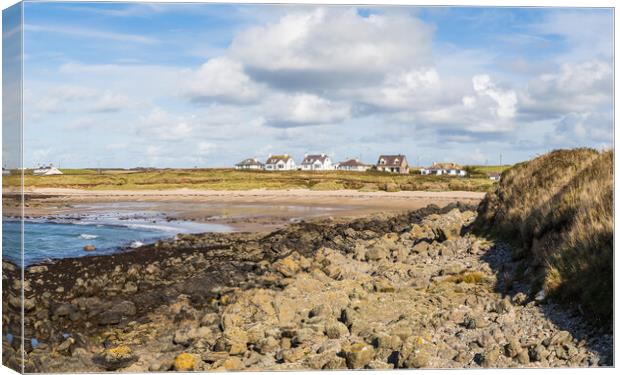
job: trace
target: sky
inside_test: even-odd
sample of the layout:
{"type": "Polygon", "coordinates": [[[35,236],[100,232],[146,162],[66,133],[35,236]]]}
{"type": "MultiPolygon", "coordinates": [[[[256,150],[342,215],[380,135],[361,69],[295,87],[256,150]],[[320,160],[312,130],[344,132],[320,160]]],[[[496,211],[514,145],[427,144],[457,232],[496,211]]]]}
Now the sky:
{"type": "Polygon", "coordinates": [[[516,163],[557,148],[582,147],[613,148],[613,13],[611,9],[443,7],[385,7],[118,3],[24,3],[24,165],[28,167],[50,162],[63,168],[100,167],[227,167],[247,157],[266,158],[268,154],[290,153],[299,164],[305,153],[328,153],[335,162],[358,156],[366,163],[375,163],[379,154],[406,154],[411,165],[429,165],[433,162],[451,161],[463,164],[499,164],[500,153],[504,163],[516,163]]]}

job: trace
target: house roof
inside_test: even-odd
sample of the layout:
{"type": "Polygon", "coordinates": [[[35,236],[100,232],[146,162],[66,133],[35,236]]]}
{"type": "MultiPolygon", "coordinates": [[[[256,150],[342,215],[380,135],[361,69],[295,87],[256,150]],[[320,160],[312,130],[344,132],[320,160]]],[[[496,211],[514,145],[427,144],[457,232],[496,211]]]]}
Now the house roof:
{"type": "Polygon", "coordinates": [[[355,167],[360,166],[365,166],[365,164],[361,163],[359,160],[355,159],[349,159],[349,160],[342,162],[339,163],[339,166],[355,167]]]}
{"type": "Polygon", "coordinates": [[[400,155],[380,155],[378,161],[377,160],[377,165],[386,166],[403,166],[406,161],[406,155],[402,155],[398,154],[400,155]],[[380,162],[384,159],[385,163],[380,162]]]}
{"type": "Polygon", "coordinates": [[[452,169],[461,170],[463,169],[463,167],[455,163],[450,162],[447,162],[443,163],[433,163],[433,165],[427,169],[431,170],[435,170],[442,169],[448,170],[452,169]]]}
{"type": "Polygon", "coordinates": [[[486,174],[488,175],[486,176],[491,177],[497,178],[501,177],[501,174],[497,172],[491,172],[486,174]]]}
{"type": "Polygon", "coordinates": [[[323,165],[328,157],[326,154],[316,154],[314,155],[306,155],[303,160],[301,164],[313,164],[317,161],[319,161],[323,165]]]}
{"type": "Polygon", "coordinates": [[[261,166],[263,165],[261,162],[254,158],[247,158],[249,159],[244,159],[244,160],[236,164],[236,166],[261,166]]]}
{"type": "Polygon", "coordinates": [[[291,159],[289,155],[287,154],[283,154],[285,155],[270,155],[266,162],[266,164],[275,164],[279,162],[280,161],[282,161],[286,163],[289,159],[291,159]]]}

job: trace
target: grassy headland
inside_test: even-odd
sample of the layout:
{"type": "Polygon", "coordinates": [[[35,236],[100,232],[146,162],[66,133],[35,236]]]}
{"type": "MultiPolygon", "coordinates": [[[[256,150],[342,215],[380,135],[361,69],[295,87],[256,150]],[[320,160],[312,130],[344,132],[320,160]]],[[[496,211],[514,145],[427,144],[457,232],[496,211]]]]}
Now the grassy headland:
{"type": "MultiPolygon", "coordinates": [[[[160,190],[185,188],[194,189],[222,190],[277,189],[299,189],[328,190],[349,189],[365,191],[450,191],[454,190],[486,192],[493,186],[493,182],[486,177],[463,178],[442,176],[423,176],[414,174],[398,175],[372,171],[364,172],[352,172],[336,171],[314,172],[294,171],[286,172],[242,171],[231,169],[172,169],[150,170],[104,170],[100,173],[93,169],[74,170],[63,170],[64,175],[50,176],[36,176],[26,173],[24,183],[27,188],[64,188],[110,190],[160,190]]],[[[11,186],[16,183],[20,176],[13,175],[4,177],[3,186],[11,186]]]]}
{"type": "Polygon", "coordinates": [[[582,148],[571,150],[557,150],[524,163],[519,164],[505,172],[496,190],[487,194],[479,209],[479,222],[482,226],[516,242],[519,249],[513,254],[517,258],[524,258],[528,260],[531,270],[525,276],[534,277],[546,294],[571,303],[579,303],[590,315],[602,322],[611,321],[613,313],[613,150],[600,153],[591,149],[582,148]]]}

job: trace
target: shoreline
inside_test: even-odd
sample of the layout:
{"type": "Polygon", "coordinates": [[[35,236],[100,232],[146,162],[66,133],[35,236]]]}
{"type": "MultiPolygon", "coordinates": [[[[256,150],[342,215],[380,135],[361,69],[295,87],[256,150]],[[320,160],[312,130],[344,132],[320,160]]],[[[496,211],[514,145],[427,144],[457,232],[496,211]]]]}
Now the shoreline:
{"type": "MultiPolygon", "coordinates": [[[[239,231],[256,231],[267,232],[281,227],[292,222],[320,217],[331,217],[337,220],[357,218],[380,212],[391,212],[395,213],[419,209],[431,204],[442,206],[458,201],[476,205],[483,197],[485,193],[461,191],[430,192],[426,191],[372,192],[362,192],[355,190],[318,191],[303,189],[275,190],[260,189],[232,191],[180,189],[176,190],[88,190],[48,188],[44,189],[30,189],[25,192],[25,217],[55,216],[90,210],[89,204],[150,205],[148,210],[164,213],[168,219],[214,223],[228,225],[239,231]]],[[[22,212],[17,205],[5,205],[3,214],[13,216],[18,215],[22,212]]]]}

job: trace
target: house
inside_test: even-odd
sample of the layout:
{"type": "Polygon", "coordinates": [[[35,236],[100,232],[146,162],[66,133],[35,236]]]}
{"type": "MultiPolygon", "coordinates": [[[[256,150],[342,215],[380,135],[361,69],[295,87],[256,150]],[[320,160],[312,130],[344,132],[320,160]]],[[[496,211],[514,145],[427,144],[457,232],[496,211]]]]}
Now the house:
{"type": "Polygon", "coordinates": [[[261,170],[264,168],[264,164],[259,161],[255,158],[248,158],[236,164],[235,165],[235,169],[240,170],[261,170]]]}
{"type": "Polygon", "coordinates": [[[63,174],[60,170],[56,168],[51,164],[47,166],[41,166],[38,168],[33,170],[33,174],[38,176],[57,175],[61,175],[63,174]]]}
{"type": "Polygon", "coordinates": [[[490,172],[492,173],[487,173],[487,177],[488,176],[490,180],[496,181],[500,181],[501,177],[501,174],[496,172],[490,172]]]}
{"type": "Polygon", "coordinates": [[[337,170],[348,171],[364,172],[368,170],[371,166],[361,163],[359,159],[350,159],[343,162],[338,163],[336,168],[337,170]]]}
{"type": "Polygon", "coordinates": [[[333,170],[334,168],[331,161],[330,157],[325,154],[306,154],[301,164],[301,169],[305,171],[312,170],[333,170]]]}
{"type": "Polygon", "coordinates": [[[394,173],[409,174],[409,169],[408,164],[405,155],[380,155],[376,166],[378,171],[394,173]]]}
{"type": "Polygon", "coordinates": [[[271,155],[270,153],[263,168],[268,171],[282,171],[295,170],[295,163],[293,159],[287,154],[281,155],[271,155]]]}
{"type": "Polygon", "coordinates": [[[432,167],[425,168],[421,168],[420,171],[422,175],[446,175],[453,176],[464,177],[468,174],[462,167],[455,163],[433,163],[432,167]]]}

